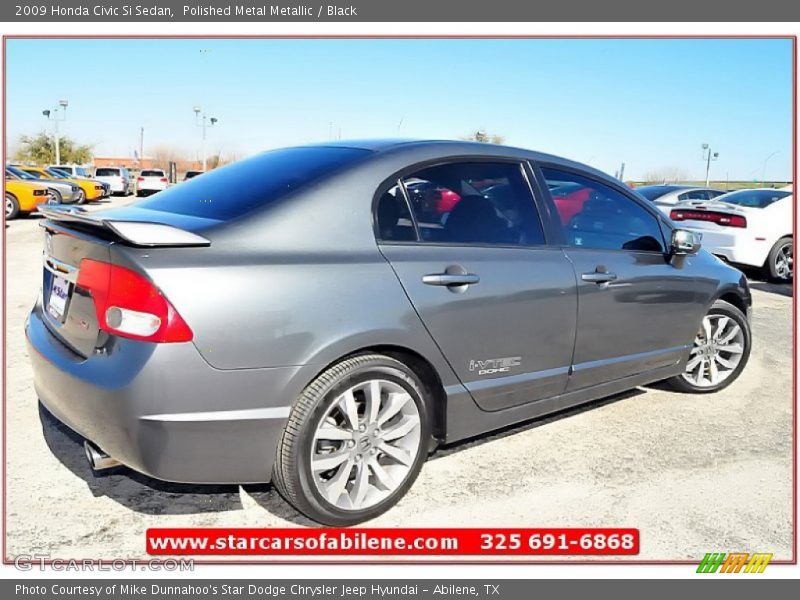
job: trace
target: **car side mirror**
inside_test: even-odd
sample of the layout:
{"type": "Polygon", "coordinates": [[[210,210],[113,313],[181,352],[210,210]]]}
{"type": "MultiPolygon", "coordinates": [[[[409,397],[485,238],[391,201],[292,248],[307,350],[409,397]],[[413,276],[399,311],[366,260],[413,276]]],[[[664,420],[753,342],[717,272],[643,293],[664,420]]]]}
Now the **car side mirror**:
{"type": "Polygon", "coordinates": [[[671,251],[673,255],[693,255],[698,253],[701,247],[701,234],[682,229],[676,229],[672,231],[671,242],[671,251]]]}

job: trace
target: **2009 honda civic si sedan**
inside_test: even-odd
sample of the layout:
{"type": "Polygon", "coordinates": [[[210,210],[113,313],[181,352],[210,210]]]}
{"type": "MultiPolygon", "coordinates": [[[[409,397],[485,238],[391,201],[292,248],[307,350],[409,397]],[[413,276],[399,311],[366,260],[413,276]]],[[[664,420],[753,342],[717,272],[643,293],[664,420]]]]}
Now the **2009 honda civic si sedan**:
{"type": "Polygon", "coordinates": [[[43,287],[26,325],[36,391],[46,409],[85,438],[88,457],[95,470],[121,464],[159,479],[195,483],[274,482],[281,494],[301,512],[323,524],[349,525],[375,517],[394,505],[411,486],[428,454],[436,447],[662,379],[684,392],[714,392],[732,383],[745,367],[750,350],[750,293],[743,275],[700,248],[698,239],[621,183],[592,168],[554,156],[488,144],[439,141],[370,141],[306,146],[270,151],[213,171],[129,207],[95,212],[53,207],[45,210],[43,287]],[[446,210],[426,210],[442,197],[448,197],[446,210]],[[586,192],[558,196],[562,187],[586,192]]]}

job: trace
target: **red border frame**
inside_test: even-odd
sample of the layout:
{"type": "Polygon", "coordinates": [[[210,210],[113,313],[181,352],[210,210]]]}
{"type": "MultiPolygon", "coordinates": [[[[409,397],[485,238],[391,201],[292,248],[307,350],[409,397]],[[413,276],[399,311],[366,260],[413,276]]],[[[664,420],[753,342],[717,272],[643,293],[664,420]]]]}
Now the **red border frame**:
{"type": "MultiPolygon", "coordinates": [[[[692,35],[583,35],[575,34],[553,35],[398,35],[310,35],[182,35],[3,35],[2,85],[3,89],[2,114],[3,123],[2,150],[4,165],[6,158],[6,104],[5,100],[7,39],[103,39],[107,40],[124,39],[285,39],[404,39],[408,40],[425,39],[592,39],[596,40],[613,39],[783,39],[792,41],[792,134],[794,203],[793,208],[793,228],[796,228],[798,212],[797,203],[797,99],[798,35],[734,35],[730,34],[692,35]]],[[[437,560],[434,556],[424,560],[399,560],[394,557],[388,559],[358,560],[301,560],[297,559],[275,560],[194,560],[194,565],[306,565],[533,565],[696,565],[698,561],[682,560],[512,560],[487,558],[482,560],[437,560]]],[[[772,565],[798,565],[797,546],[798,542],[797,523],[797,394],[796,387],[798,370],[796,356],[797,328],[797,302],[798,282],[793,278],[792,315],[792,433],[792,480],[792,559],[772,561],[772,565]]],[[[6,345],[6,311],[4,308],[2,318],[3,346],[2,350],[3,384],[2,413],[2,442],[5,457],[6,451],[6,370],[7,366],[6,345]]],[[[2,503],[2,565],[13,565],[14,561],[7,557],[6,464],[4,459],[2,467],[3,486],[2,503]]],[[[2,290],[5,309],[7,304],[6,271],[6,237],[5,218],[3,214],[3,231],[2,290]]],[[[85,559],[44,559],[43,565],[63,564],[73,560],[80,563],[85,559]]],[[[147,563],[148,558],[137,560],[120,560],[127,565],[147,563]]],[[[796,256],[798,244],[796,234],[793,238],[793,251],[796,256]]],[[[110,561],[115,559],[89,559],[110,561]]],[[[41,561],[29,561],[39,565],[41,561]]]]}

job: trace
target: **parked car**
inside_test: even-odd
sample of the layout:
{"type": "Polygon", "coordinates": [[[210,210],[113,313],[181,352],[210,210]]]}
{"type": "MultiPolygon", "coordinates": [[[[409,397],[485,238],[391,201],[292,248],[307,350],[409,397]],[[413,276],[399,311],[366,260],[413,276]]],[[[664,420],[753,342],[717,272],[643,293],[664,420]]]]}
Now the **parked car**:
{"type": "Polygon", "coordinates": [[[160,169],[143,169],[137,178],[137,185],[136,192],[137,196],[143,196],[148,195],[165,190],[168,186],[168,179],[165,172],[160,169]]]}
{"type": "Polygon", "coordinates": [[[22,180],[37,183],[44,185],[51,191],[53,204],[71,204],[77,202],[80,198],[81,188],[74,184],[62,181],[51,179],[45,179],[39,178],[13,166],[7,165],[5,168],[5,174],[6,180],[22,180]]]}
{"type": "Polygon", "coordinates": [[[603,172],[566,159],[480,142],[334,142],[270,151],[220,168],[128,207],[92,212],[47,206],[43,230],[45,250],[42,291],[25,325],[35,386],[43,406],[86,439],[87,458],[96,470],[122,464],[162,480],[197,483],[273,482],[284,497],[312,520],[331,525],[352,525],[384,513],[407,492],[436,443],[452,443],[662,379],[684,392],[712,393],[734,382],[747,364],[751,343],[749,320],[751,296],[744,274],[700,249],[695,234],[678,228],[649,202],[603,172]],[[431,228],[404,190],[416,178],[461,195],[444,223],[431,228]],[[555,181],[587,187],[589,200],[564,226],[548,188],[555,181]],[[510,187],[499,211],[491,198],[470,192],[478,179],[510,187]]]}
{"type": "Polygon", "coordinates": [[[30,174],[38,178],[48,180],[58,180],[78,186],[81,190],[78,194],[78,199],[74,202],[77,204],[82,204],[87,201],[95,201],[101,199],[105,193],[105,189],[101,183],[92,180],[81,178],[71,178],[53,169],[20,165],[16,165],[18,169],[30,174]]]}
{"type": "Polygon", "coordinates": [[[726,193],[725,191],[713,188],[671,184],[651,185],[636,187],[635,191],[654,203],[658,208],[667,214],[669,214],[672,208],[679,202],[690,200],[704,201],[713,199],[726,193]]]}
{"type": "Polygon", "coordinates": [[[187,181],[191,179],[204,173],[204,171],[200,170],[189,170],[185,173],[184,180],[185,181],[187,181]]]}
{"type": "MultiPolygon", "coordinates": [[[[48,167],[49,171],[53,172],[65,177],[70,178],[81,179],[86,181],[90,181],[96,184],[100,184],[103,190],[101,198],[109,197],[111,194],[110,184],[106,183],[93,178],[73,175],[72,171],[63,169],[58,167],[48,167]]],[[[80,171],[85,171],[82,167],[80,171]]]]}
{"type": "Polygon", "coordinates": [[[131,175],[127,168],[121,167],[96,167],[94,178],[109,186],[111,194],[119,194],[126,196],[130,194],[131,188],[131,175]]]}
{"type": "Polygon", "coordinates": [[[771,189],[751,189],[732,192],[708,201],[686,201],[675,205],[671,212],[671,218],[682,227],[702,234],[704,246],[711,252],[727,261],[738,265],[760,268],[766,277],[779,281],[790,281],[793,276],[793,197],[791,192],[771,189]]]}
{"type": "Polygon", "coordinates": [[[54,197],[47,186],[33,182],[16,179],[5,179],[5,217],[6,221],[12,220],[30,213],[37,210],[38,206],[50,202],[54,202],[54,197]]]}
{"type": "Polygon", "coordinates": [[[63,172],[69,176],[73,177],[77,177],[91,179],[92,177],[88,169],[84,167],[77,165],[49,165],[49,168],[58,170],[63,172]]]}

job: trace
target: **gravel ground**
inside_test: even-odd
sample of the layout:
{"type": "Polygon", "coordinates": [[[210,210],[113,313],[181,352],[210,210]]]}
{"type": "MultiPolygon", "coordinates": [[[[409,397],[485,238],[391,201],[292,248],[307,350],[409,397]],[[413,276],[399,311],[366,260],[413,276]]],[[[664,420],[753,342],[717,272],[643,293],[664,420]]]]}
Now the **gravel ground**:
{"type": "MultiPolygon", "coordinates": [[[[776,559],[792,559],[792,355],[791,288],[754,281],[754,349],[742,378],[722,392],[709,396],[680,395],[657,387],[642,388],[582,408],[438,451],[424,467],[416,484],[399,505],[369,525],[374,526],[512,526],[635,526],[641,530],[641,560],[697,560],[709,551],[773,552],[776,559]]],[[[156,526],[285,526],[311,524],[291,508],[268,486],[192,486],[163,483],[126,470],[95,477],[85,462],[80,438],[40,410],[32,385],[32,377],[24,341],[23,321],[37,294],[41,275],[41,244],[37,217],[11,222],[7,230],[7,371],[6,375],[7,473],[7,558],[22,554],[43,554],[56,558],[139,558],[144,556],[144,530],[156,526]]],[[[131,199],[112,199],[111,204],[129,203],[131,199]]]]}

